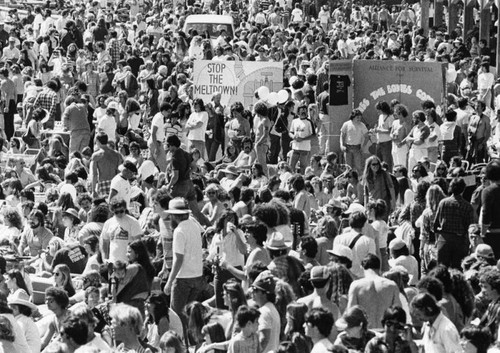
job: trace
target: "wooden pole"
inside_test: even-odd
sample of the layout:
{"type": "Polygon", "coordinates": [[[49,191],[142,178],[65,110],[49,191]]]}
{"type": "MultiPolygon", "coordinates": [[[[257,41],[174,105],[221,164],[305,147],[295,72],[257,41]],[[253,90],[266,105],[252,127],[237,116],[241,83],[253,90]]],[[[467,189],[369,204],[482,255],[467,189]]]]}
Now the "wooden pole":
{"type": "Polygon", "coordinates": [[[429,14],[430,0],[421,0],[421,21],[420,26],[424,31],[424,36],[428,38],[429,28],[429,14]]]}
{"type": "Polygon", "coordinates": [[[476,3],[476,0],[469,0],[465,2],[464,13],[464,22],[463,35],[464,43],[466,39],[468,34],[474,27],[474,7],[476,3]]]}
{"type": "Polygon", "coordinates": [[[449,4],[448,9],[448,33],[451,34],[457,27],[459,20],[458,11],[459,13],[458,3],[457,5],[456,1],[452,0],[449,4]]]}
{"type": "Polygon", "coordinates": [[[479,39],[482,40],[482,39],[486,40],[488,46],[489,45],[490,39],[491,14],[491,8],[487,2],[483,0],[483,2],[484,6],[482,6],[480,16],[480,35],[479,39]]]}
{"type": "Polygon", "coordinates": [[[443,1],[441,0],[434,0],[434,5],[435,9],[434,14],[434,26],[437,28],[441,27],[443,24],[443,15],[444,11],[443,6],[443,1]]]}
{"type": "Polygon", "coordinates": [[[497,30],[496,47],[496,63],[497,73],[500,66],[500,23],[500,6],[498,6],[498,1],[497,4],[497,15],[499,23],[496,29],[497,30]]]}

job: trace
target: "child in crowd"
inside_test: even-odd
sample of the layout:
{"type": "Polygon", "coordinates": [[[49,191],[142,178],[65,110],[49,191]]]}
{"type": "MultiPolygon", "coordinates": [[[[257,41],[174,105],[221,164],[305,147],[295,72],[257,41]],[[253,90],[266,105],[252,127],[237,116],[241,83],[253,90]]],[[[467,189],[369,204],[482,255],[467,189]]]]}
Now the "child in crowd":
{"type": "Polygon", "coordinates": [[[253,308],[246,306],[242,306],[237,310],[236,319],[238,327],[242,330],[230,340],[228,353],[259,352],[261,351],[259,344],[259,338],[257,333],[258,327],[258,319],[260,315],[259,311],[253,308]]]}

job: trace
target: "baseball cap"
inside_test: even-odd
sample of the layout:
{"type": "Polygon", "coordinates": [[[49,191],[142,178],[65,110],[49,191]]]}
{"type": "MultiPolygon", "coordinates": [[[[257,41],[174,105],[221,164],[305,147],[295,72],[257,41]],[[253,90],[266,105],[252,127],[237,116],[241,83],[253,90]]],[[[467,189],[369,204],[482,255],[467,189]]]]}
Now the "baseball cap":
{"type": "Polygon", "coordinates": [[[274,293],[276,284],[276,282],[273,276],[270,271],[266,270],[257,276],[256,280],[253,282],[252,287],[263,291],[267,293],[274,293]]]}

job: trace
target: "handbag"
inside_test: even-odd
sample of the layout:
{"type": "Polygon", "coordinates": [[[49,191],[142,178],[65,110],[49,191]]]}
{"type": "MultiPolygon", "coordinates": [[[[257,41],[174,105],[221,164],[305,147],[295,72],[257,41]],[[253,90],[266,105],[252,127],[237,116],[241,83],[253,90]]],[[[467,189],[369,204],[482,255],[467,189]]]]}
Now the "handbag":
{"type": "Polygon", "coordinates": [[[33,134],[31,131],[31,128],[28,127],[26,132],[22,135],[22,139],[23,141],[26,145],[31,146],[37,139],[33,134]]]}

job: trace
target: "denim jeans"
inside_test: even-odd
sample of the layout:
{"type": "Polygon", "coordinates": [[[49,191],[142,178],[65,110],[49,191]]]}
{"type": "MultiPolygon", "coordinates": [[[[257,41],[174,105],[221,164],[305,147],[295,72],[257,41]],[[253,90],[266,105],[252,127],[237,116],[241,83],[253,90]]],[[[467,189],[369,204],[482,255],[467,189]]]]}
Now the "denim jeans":
{"type": "Polygon", "coordinates": [[[256,158],[256,162],[262,165],[263,171],[266,176],[268,175],[267,160],[267,153],[269,149],[268,145],[262,144],[261,145],[257,145],[255,146],[256,158]]]}
{"type": "Polygon", "coordinates": [[[278,164],[278,160],[281,149],[281,136],[279,135],[270,134],[271,145],[268,157],[270,165],[277,164],[278,164]]]}
{"type": "MultiPolygon", "coordinates": [[[[223,286],[228,280],[232,278],[236,278],[230,271],[220,268],[219,267],[215,274],[214,281],[215,292],[216,302],[216,307],[220,309],[227,309],[224,304],[223,293],[223,286]]],[[[237,266],[236,269],[242,270],[241,266],[237,266]]]]}
{"type": "Polygon", "coordinates": [[[445,234],[439,234],[438,239],[436,243],[437,249],[437,257],[438,263],[446,266],[452,268],[461,269],[461,262],[467,254],[468,248],[468,240],[465,235],[460,236],[456,234],[443,233],[445,234]]]}
{"type": "Polygon", "coordinates": [[[377,143],[376,148],[376,154],[378,158],[382,161],[387,163],[388,165],[388,172],[392,172],[393,165],[392,152],[392,141],[386,141],[388,142],[377,143]]]}
{"type": "Polygon", "coordinates": [[[171,297],[170,306],[179,316],[183,322],[184,327],[187,328],[187,319],[184,313],[184,309],[187,304],[197,299],[199,294],[200,294],[202,282],[202,277],[186,278],[177,278],[173,281],[171,293],[171,297]]]}
{"type": "Polygon", "coordinates": [[[345,162],[346,164],[350,166],[354,169],[360,174],[363,172],[362,158],[361,145],[346,145],[346,150],[344,154],[345,162]]]}
{"type": "Polygon", "coordinates": [[[304,175],[305,171],[305,169],[307,166],[309,151],[295,150],[293,150],[291,159],[290,164],[292,170],[294,174],[296,170],[296,166],[297,162],[300,162],[300,174],[304,175]]]}

